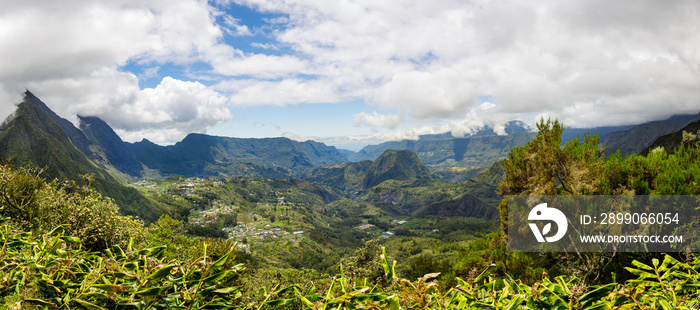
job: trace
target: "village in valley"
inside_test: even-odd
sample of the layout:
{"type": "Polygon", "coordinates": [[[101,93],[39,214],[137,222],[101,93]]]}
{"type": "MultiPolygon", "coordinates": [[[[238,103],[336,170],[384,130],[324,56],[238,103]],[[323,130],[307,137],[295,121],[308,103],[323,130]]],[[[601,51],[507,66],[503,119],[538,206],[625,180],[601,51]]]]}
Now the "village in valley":
{"type": "Polygon", "coordinates": [[[301,241],[305,236],[305,228],[288,219],[282,220],[289,216],[289,210],[295,205],[285,201],[283,196],[277,193],[272,201],[266,202],[247,203],[245,207],[225,202],[221,199],[201,199],[218,197],[224,184],[222,180],[198,178],[170,178],[165,181],[142,180],[132,183],[133,186],[147,193],[158,195],[170,195],[181,201],[189,201],[193,206],[187,219],[187,226],[215,227],[224,232],[229,240],[237,241],[240,248],[248,253],[253,249],[263,247],[267,244],[276,245],[292,245],[301,241]],[[279,214],[270,214],[270,211],[275,212],[279,214]]]}
{"type": "MultiPolygon", "coordinates": [[[[154,197],[170,197],[177,202],[191,207],[185,223],[190,227],[212,227],[223,232],[228,239],[237,242],[240,249],[248,253],[269,247],[294,246],[308,236],[308,230],[313,227],[304,221],[305,216],[301,214],[305,208],[325,209],[325,207],[300,203],[298,199],[286,199],[287,196],[294,196],[294,192],[281,192],[274,186],[269,186],[276,180],[268,179],[217,179],[175,176],[162,180],[140,180],[130,184],[141,191],[154,197]],[[245,185],[245,191],[240,188],[241,184],[245,185]],[[230,186],[233,181],[237,186],[230,186]]],[[[354,229],[372,238],[390,238],[396,234],[389,229],[384,229],[370,223],[362,223],[354,229]]],[[[399,227],[408,221],[394,218],[391,222],[391,228],[399,227]]]]}

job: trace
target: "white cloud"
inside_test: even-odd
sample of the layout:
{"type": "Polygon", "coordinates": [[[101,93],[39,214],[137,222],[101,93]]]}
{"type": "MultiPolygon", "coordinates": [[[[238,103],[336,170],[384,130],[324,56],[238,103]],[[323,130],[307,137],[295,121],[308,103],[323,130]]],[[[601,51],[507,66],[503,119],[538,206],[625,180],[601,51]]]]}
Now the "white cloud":
{"type": "Polygon", "coordinates": [[[250,46],[267,50],[276,50],[280,49],[275,45],[270,43],[264,43],[254,42],[250,44],[252,45],[250,46]]]}
{"type": "Polygon", "coordinates": [[[343,90],[345,96],[355,96],[386,110],[396,110],[412,118],[428,120],[466,114],[479,104],[479,96],[490,95],[498,106],[498,115],[512,115],[546,113],[580,126],[608,125],[662,118],[674,113],[697,113],[700,108],[700,3],[692,0],[664,3],[652,1],[621,2],[599,1],[571,1],[563,2],[535,1],[497,1],[351,1],[337,2],[261,0],[239,0],[235,2],[261,10],[288,16],[288,22],[276,32],[276,39],[309,61],[309,68],[324,81],[343,90]]]}
{"type": "Polygon", "coordinates": [[[276,106],[292,105],[302,103],[337,103],[342,102],[346,99],[343,94],[338,92],[338,86],[326,80],[317,80],[291,79],[276,81],[256,80],[252,79],[240,80],[233,80],[225,81],[215,85],[215,89],[225,92],[231,92],[230,103],[235,106],[265,105],[276,106]]]}
{"type": "Polygon", "coordinates": [[[229,15],[223,15],[224,24],[226,33],[233,36],[249,36],[254,35],[246,25],[240,25],[240,19],[235,18],[229,15]]]}
{"type": "Polygon", "coordinates": [[[141,133],[159,142],[175,142],[186,130],[201,131],[230,117],[224,108],[255,105],[283,106],[304,103],[343,103],[363,100],[378,110],[396,111],[397,115],[366,114],[354,115],[355,123],[392,131],[375,133],[371,138],[414,137],[440,130],[451,130],[457,134],[468,134],[481,125],[495,126],[511,119],[531,120],[534,115],[549,115],[563,120],[567,126],[615,125],[643,122],[680,113],[698,113],[700,100],[700,2],[693,0],[663,2],[647,0],[629,2],[597,0],[589,1],[498,1],[476,0],[415,1],[219,0],[211,3],[199,0],[124,0],[100,2],[74,0],[66,1],[11,1],[0,6],[0,118],[9,114],[26,86],[64,117],[77,113],[111,115],[110,122],[131,140],[141,133]],[[139,89],[139,80],[166,73],[168,64],[187,66],[197,63],[211,65],[211,70],[190,75],[215,79],[212,86],[166,78],[154,89],[139,89]],[[225,11],[232,2],[266,13],[263,26],[246,25],[236,11],[225,11]],[[130,63],[143,67],[139,76],[118,69],[130,63]],[[227,34],[262,53],[254,53],[223,38],[227,34]],[[263,28],[266,43],[251,43],[263,28]],[[485,111],[482,96],[490,96],[491,105],[485,111]],[[142,128],[133,123],[141,119],[146,123],[142,128]]]}
{"type": "Polygon", "coordinates": [[[355,126],[360,126],[366,124],[373,127],[377,127],[394,128],[403,123],[405,118],[396,114],[380,114],[374,111],[370,114],[363,112],[358,113],[353,115],[354,121],[353,120],[355,126]]]}
{"type": "Polygon", "coordinates": [[[214,125],[230,120],[232,116],[226,106],[227,98],[198,82],[186,82],[167,77],[155,88],[142,90],[137,93],[135,100],[120,106],[109,113],[100,113],[101,117],[110,124],[120,129],[124,140],[135,142],[145,137],[154,142],[163,143],[178,141],[189,133],[195,132],[202,133],[214,125]]]}
{"type": "MultiPolygon", "coordinates": [[[[61,116],[76,121],[76,114],[101,116],[114,126],[128,140],[139,140],[146,137],[156,142],[168,143],[177,141],[190,132],[203,132],[208,128],[229,118],[230,114],[225,107],[226,98],[199,83],[185,82],[167,78],[156,88],[140,90],[137,77],[133,73],[119,71],[120,67],[129,63],[147,64],[141,78],[151,78],[157,74],[161,64],[191,64],[228,47],[221,44],[222,29],[234,28],[236,20],[228,20],[227,28],[215,24],[216,11],[205,2],[192,0],[170,1],[142,1],[125,0],[103,2],[81,1],[14,1],[0,5],[0,51],[0,118],[12,113],[25,87],[36,94],[61,116]],[[133,122],[137,120],[145,122],[138,128],[133,122]]],[[[237,29],[240,35],[246,35],[244,27],[237,29]]]]}
{"type": "Polygon", "coordinates": [[[307,62],[292,56],[283,56],[256,54],[248,55],[244,54],[240,51],[222,47],[210,53],[209,61],[213,67],[213,72],[219,74],[229,76],[254,76],[258,79],[290,78],[297,74],[301,74],[310,73],[307,62]]]}

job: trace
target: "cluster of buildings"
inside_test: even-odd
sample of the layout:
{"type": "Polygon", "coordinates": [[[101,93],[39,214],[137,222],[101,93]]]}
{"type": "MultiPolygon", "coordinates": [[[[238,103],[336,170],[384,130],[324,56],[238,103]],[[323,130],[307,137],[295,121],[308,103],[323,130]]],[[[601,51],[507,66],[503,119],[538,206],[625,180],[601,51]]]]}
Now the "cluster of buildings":
{"type": "MultiPolygon", "coordinates": [[[[356,227],[357,229],[362,230],[366,230],[373,227],[377,227],[375,225],[368,223],[364,223],[356,227]]],[[[386,231],[386,232],[381,233],[380,238],[385,238],[383,239],[389,238],[395,235],[396,234],[390,231],[386,231]]],[[[395,219],[391,221],[391,224],[395,226],[400,225],[407,223],[407,221],[405,220],[399,220],[395,219]]]]}
{"type": "Polygon", "coordinates": [[[375,225],[367,223],[365,223],[360,225],[356,228],[360,230],[365,230],[370,228],[375,227],[375,225]]]}
{"type": "Polygon", "coordinates": [[[135,186],[142,187],[144,188],[151,189],[152,189],[156,188],[156,184],[154,183],[155,182],[142,180],[132,184],[135,186]]]}
{"type": "Polygon", "coordinates": [[[252,225],[242,224],[237,225],[239,226],[233,227],[222,228],[228,235],[229,239],[239,240],[246,239],[248,244],[252,243],[258,245],[263,243],[263,241],[270,240],[286,240],[294,242],[298,241],[303,238],[304,230],[296,231],[291,233],[284,230],[279,227],[272,227],[268,224],[261,228],[257,228],[252,225]]]}
{"type": "Polygon", "coordinates": [[[224,214],[232,213],[237,208],[234,206],[221,206],[202,211],[197,211],[190,215],[188,224],[193,225],[197,225],[201,226],[216,223],[219,215],[224,214]]]}

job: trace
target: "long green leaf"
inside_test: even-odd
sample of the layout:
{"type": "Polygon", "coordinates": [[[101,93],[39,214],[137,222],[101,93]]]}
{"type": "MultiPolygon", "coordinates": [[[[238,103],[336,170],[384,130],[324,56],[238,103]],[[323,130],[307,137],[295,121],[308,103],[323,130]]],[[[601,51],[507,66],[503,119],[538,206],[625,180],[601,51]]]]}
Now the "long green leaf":
{"type": "Polygon", "coordinates": [[[317,308],[314,303],[313,303],[310,301],[304,296],[295,288],[294,291],[296,297],[300,299],[305,306],[311,309],[317,309],[317,308]]]}
{"type": "Polygon", "coordinates": [[[634,260],[631,264],[639,268],[650,271],[654,270],[655,269],[651,267],[636,260],[634,260]]]}
{"type": "Polygon", "coordinates": [[[233,274],[234,272],[230,270],[225,270],[201,280],[202,283],[206,285],[212,285],[217,283],[223,279],[233,274]]]}
{"type": "Polygon", "coordinates": [[[605,285],[596,288],[579,297],[578,300],[582,305],[582,307],[586,307],[593,304],[595,302],[600,301],[604,297],[614,290],[617,284],[613,283],[605,285]]]}
{"type": "Polygon", "coordinates": [[[497,266],[493,265],[489,267],[488,267],[477,276],[472,283],[477,283],[479,282],[490,275],[496,268],[496,267],[497,266]]]}
{"type": "Polygon", "coordinates": [[[219,268],[225,264],[228,260],[229,256],[230,256],[231,252],[228,253],[222,256],[211,265],[208,268],[208,270],[214,270],[219,268]]]}
{"type": "Polygon", "coordinates": [[[655,279],[656,277],[656,275],[642,270],[629,267],[626,267],[624,268],[633,274],[634,274],[640,277],[640,279],[655,279]]]}
{"type": "Polygon", "coordinates": [[[239,288],[237,287],[225,287],[227,288],[223,288],[215,290],[214,293],[223,294],[228,294],[239,291],[239,288]]]}
{"type": "Polygon", "coordinates": [[[168,265],[161,268],[154,273],[148,276],[147,279],[152,280],[156,280],[161,279],[169,275],[172,269],[178,265],[168,265]]]}
{"type": "Polygon", "coordinates": [[[514,297],[511,301],[504,309],[507,310],[520,309],[523,301],[524,301],[524,297],[519,295],[514,297]]]}
{"type": "Polygon", "coordinates": [[[168,291],[168,290],[172,288],[171,284],[170,286],[155,287],[142,290],[135,293],[135,295],[142,296],[156,296],[161,295],[168,291]]]}
{"type": "Polygon", "coordinates": [[[91,286],[91,287],[111,292],[119,292],[127,290],[133,287],[129,286],[125,286],[109,284],[96,284],[91,286]]]}
{"type": "Polygon", "coordinates": [[[294,304],[295,300],[293,299],[275,299],[277,300],[273,300],[267,301],[263,303],[264,305],[275,306],[285,306],[294,304]]]}
{"type": "Polygon", "coordinates": [[[41,299],[38,299],[28,298],[23,300],[24,302],[37,305],[44,306],[48,306],[52,308],[57,308],[56,304],[52,302],[41,299]]]}
{"type": "Polygon", "coordinates": [[[79,299],[73,299],[82,306],[90,310],[107,310],[107,309],[89,302],[79,299]]]}
{"type": "Polygon", "coordinates": [[[668,301],[661,299],[663,300],[659,300],[659,303],[662,307],[662,309],[667,310],[672,310],[676,309],[675,307],[671,306],[668,302],[668,301]]]}

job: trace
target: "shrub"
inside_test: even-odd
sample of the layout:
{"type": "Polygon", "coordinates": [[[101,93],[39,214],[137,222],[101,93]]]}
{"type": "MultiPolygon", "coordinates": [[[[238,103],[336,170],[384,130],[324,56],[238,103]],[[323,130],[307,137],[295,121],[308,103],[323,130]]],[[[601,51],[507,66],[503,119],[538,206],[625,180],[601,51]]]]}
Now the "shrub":
{"type": "Polygon", "coordinates": [[[91,188],[78,186],[72,181],[60,183],[56,180],[48,182],[38,177],[39,172],[31,170],[18,171],[6,165],[0,165],[0,215],[11,217],[22,229],[38,231],[47,231],[57,226],[66,224],[65,231],[68,235],[80,238],[84,247],[90,250],[99,250],[108,248],[114,245],[124,245],[132,239],[139,244],[146,236],[142,221],[130,217],[121,215],[116,204],[111,200],[102,196],[91,188]]]}

